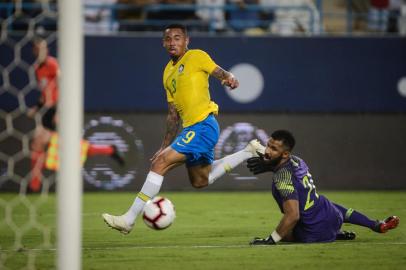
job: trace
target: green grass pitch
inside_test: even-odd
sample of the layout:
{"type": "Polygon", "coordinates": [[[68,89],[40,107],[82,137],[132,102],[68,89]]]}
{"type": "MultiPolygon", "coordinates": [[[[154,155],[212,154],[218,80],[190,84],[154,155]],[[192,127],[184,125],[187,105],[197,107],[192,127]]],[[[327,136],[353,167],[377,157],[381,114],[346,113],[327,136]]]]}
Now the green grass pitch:
{"type": "MultiPolygon", "coordinates": [[[[174,224],[165,231],[155,231],[145,226],[140,217],[137,221],[136,227],[129,235],[125,236],[107,227],[101,219],[101,213],[106,212],[120,214],[126,210],[133,201],[135,194],[110,192],[96,193],[85,193],[83,200],[83,244],[82,255],[83,269],[194,269],[330,269],[406,269],[406,218],[406,192],[320,192],[333,201],[360,211],[374,218],[384,218],[390,215],[398,215],[401,219],[400,227],[386,234],[377,234],[368,229],[352,225],[343,225],[344,230],[351,230],[357,232],[357,239],[353,241],[346,241],[323,244],[280,244],[276,246],[252,247],[247,244],[253,236],[266,236],[273,231],[281,216],[270,192],[198,192],[177,192],[160,194],[169,197],[176,206],[177,216],[174,224]]],[[[56,198],[51,193],[44,201],[39,195],[30,195],[22,199],[17,199],[16,195],[0,193],[0,269],[55,269],[56,198]],[[16,247],[16,240],[21,239],[22,247],[16,247]],[[35,268],[25,268],[28,264],[34,264],[35,268]]]]}

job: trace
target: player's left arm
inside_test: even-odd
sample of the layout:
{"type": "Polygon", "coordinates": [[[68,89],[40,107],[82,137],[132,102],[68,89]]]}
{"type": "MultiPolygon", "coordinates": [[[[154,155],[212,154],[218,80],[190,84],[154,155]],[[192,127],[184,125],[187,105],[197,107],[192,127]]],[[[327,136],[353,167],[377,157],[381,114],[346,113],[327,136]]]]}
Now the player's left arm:
{"type": "Polygon", "coordinates": [[[225,70],[218,66],[211,72],[211,75],[219,80],[220,80],[222,85],[225,85],[233,89],[237,88],[239,86],[239,82],[232,73],[225,70]]]}

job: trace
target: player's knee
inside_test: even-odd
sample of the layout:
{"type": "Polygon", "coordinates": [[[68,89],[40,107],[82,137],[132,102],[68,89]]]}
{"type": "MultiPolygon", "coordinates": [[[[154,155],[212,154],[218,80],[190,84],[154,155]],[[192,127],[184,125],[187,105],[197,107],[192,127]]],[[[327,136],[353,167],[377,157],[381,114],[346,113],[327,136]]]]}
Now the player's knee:
{"type": "Polygon", "coordinates": [[[156,159],[152,161],[151,166],[151,170],[154,171],[161,171],[163,166],[163,160],[162,162],[161,158],[157,157],[156,159]]]}
{"type": "Polygon", "coordinates": [[[192,182],[192,185],[193,187],[198,189],[203,188],[207,186],[207,183],[199,182],[192,182]]]}
{"type": "Polygon", "coordinates": [[[191,179],[191,183],[193,187],[198,189],[203,188],[207,186],[208,186],[208,179],[203,177],[193,177],[195,178],[191,179]]]}
{"type": "Polygon", "coordinates": [[[153,171],[161,175],[163,175],[167,172],[169,165],[163,155],[159,155],[152,161],[151,166],[151,171],[153,171]]]}

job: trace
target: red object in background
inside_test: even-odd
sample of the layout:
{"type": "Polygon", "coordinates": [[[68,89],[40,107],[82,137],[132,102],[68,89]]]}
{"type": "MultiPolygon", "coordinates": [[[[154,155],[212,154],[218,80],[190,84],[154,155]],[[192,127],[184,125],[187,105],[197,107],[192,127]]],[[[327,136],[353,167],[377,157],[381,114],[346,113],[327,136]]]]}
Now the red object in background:
{"type": "Polygon", "coordinates": [[[372,6],[379,9],[384,9],[389,7],[389,0],[370,0],[370,2],[371,6],[372,6]]]}
{"type": "Polygon", "coordinates": [[[88,149],[87,154],[88,156],[103,155],[112,155],[114,152],[114,148],[110,145],[98,145],[90,144],[88,149]]]}

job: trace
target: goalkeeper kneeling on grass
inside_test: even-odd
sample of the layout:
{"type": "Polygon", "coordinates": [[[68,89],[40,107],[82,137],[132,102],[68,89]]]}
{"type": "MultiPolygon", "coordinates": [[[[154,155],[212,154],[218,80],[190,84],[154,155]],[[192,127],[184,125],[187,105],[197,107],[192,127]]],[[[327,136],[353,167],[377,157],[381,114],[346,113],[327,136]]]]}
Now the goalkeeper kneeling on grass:
{"type": "Polygon", "coordinates": [[[272,183],[272,193],[283,215],[283,216],[275,230],[266,238],[255,237],[250,243],[252,245],[273,245],[280,241],[309,243],[320,242],[331,242],[337,240],[353,240],[356,236],[354,232],[341,231],[341,227],[343,223],[349,223],[367,227],[378,233],[384,233],[398,226],[400,219],[396,216],[391,216],[381,221],[373,220],[361,213],[356,211],[351,208],[346,208],[330,201],[325,197],[318,194],[308,167],[304,161],[298,157],[291,154],[295,144],[295,139],[289,131],[283,130],[277,130],[271,136],[267,144],[265,154],[258,157],[254,157],[247,160],[247,166],[252,173],[257,174],[267,172],[273,172],[272,183]]]}

